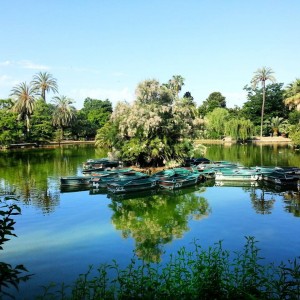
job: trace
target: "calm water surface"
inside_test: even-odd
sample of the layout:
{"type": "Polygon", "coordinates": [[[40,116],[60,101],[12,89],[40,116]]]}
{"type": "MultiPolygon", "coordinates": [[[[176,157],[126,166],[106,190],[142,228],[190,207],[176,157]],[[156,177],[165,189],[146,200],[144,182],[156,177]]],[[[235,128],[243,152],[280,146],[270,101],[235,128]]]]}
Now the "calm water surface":
{"type": "MultiPolygon", "coordinates": [[[[115,258],[120,266],[126,267],[133,255],[148,261],[164,263],[172,253],[184,246],[190,250],[195,239],[205,248],[223,239],[224,248],[231,250],[241,250],[245,242],[245,236],[255,236],[266,260],[280,262],[300,255],[300,197],[297,189],[282,189],[272,186],[225,186],[216,186],[214,182],[207,182],[192,188],[171,192],[136,194],[122,199],[109,197],[104,191],[61,191],[59,181],[60,177],[81,174],[82,162],[89,158],[98,158],[107,156],[104,152],[91,146],[76,145],[52,149],[25,150],[8,153],[0,153],[0,194],[11,192],[18,196],[22,214],[16,217],[15,232],[18,236],[5,243],[0,260],[13,265],[24,264],[31,273],[36,274],[28,282],[20,285],[20,293],[17,297],[21,299],[30,299],[42,291],[41,287],[53,282],[72,283],[78,275],[87,271],[89,265],[97,266],[103,263],[111,263],[115,258]]],[[[207,148],[206,157],[212,160],[227,160],[249,166],[261,165],[268,166],[300,166],[300,154],[285,146],[270,146],[236,145],[229,147],[221,145],[212,145],[207,148]]]]}

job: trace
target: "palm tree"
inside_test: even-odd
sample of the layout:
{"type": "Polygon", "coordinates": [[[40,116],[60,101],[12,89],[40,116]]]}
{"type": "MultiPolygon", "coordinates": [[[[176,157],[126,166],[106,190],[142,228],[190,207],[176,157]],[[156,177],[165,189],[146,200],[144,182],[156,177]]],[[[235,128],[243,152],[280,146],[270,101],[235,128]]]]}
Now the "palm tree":
{"type": "Polygon", "coordinates": [[[28,84],[25,82],[23,82],[12,88],[11,93],[10,95],[16,97],[16,100],[12,108],[12,111],[18,113],[18,120],[24,120],[26,124],[27,132],[29,132],[30,124],[30,117],[33,113],[35,105],[35,100],[36,90],[32,84],[28,84]]]}
{"type": "Polygon", "coordinates": [[[265,123],[270,126],[273,132],[274,137],[275,136],[278,136],[280,125],[285,123],[288,122],[281,117],[275,116],[277,117],[273,117],[269,119],[271,120],[266,120],[265,123]]]}
{"type": "Polygon", "coordinates": [[[181,90],[183,85],[184,85],[184,81],[185,79],[180,75],[174,75],[173,74],[172,79],[169,80],[169,87],[174,90],[175,95],[178,97],[178,95],[181,90]]]}
{"type": "Polygon", "coordinates": [[[39,72],[38,74],[34,75],[32,83],[34,87],[38,90],[40,90],[42,99],[45,101],[46,101],[46,92],[49,92],[50,90],[55,93],[58,93],[58,88],[57,83],[55,78],[53,78],[51,74],[47,72],[39,72]]]}
{"type": "Polygon", "coordinates": [[[296,107],[297,110],[300,111],[300,79],[296,79],[296,80],[288,85],[284,94],[285,99],[284,100],[285,105],[289,106],[290,109],[294,107],[296,107]]]}
{"type": "Polygon", "coordinates": [[[53,98],[53,101],[55,105],[55,109],[53,114],[53,118],[52,122],[54,126],[58,126],[60,128],[62,132],[62,137],[63,135],[63,129],[71,124],[72,122],[75,118],[75,108],[71,105],[73,102],[73,100],[68,98],[65,96],[57,96],[53,98]]]}
{"type": "Polygon", "coordinates": [[[262,107],[261,112],[261,126],[260,137],[262,137],[263,123],[264,111],[265,103],[266,85],[266,81],[269,80],[273,82],[277,81],[276,80],[274,76],[272,74],[274,73],[272,69],[270,68],[263,67],[258,69],[257,70],[254,74],[254,76],[251,81],[253,88],[257,88],[255,87],[259,84],[257,83],[261,83],[262,87],[263,95],[262,107]]]}

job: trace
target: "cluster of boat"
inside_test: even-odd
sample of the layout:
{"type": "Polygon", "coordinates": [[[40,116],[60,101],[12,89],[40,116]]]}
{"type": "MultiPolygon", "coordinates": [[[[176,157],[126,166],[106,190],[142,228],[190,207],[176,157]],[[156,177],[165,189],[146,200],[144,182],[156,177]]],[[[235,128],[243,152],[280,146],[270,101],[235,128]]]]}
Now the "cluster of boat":
{"type": "Polygon", "coordinates": [[[280,185],[293,185],[300,186],[300,168],[296,167],[246,167],[226,161],[213,162],[205,158],[197,159],[190,159],[181,167],[163,170],[150,175],[146,173],[127,168],[122,167],[120,162],[104,158],[97,160],[89,160],[83,164],[82,175],[78,176],[61,177],[61,186],[83,186],[98,189],[106,189],[112,193],[120,193],[135,192],[158,188],[172,190],[194,185],[209,179],[213,179],[219,182],[226,181],[254,182],[259,181],[265,181],[280,185]]]}

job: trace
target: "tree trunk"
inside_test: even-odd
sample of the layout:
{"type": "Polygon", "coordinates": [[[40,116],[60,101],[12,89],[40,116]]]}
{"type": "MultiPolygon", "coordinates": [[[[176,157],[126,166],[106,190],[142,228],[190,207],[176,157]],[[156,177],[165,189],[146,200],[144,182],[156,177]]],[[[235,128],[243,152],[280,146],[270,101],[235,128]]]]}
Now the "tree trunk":
{"type": "Polygon", "coordinates": [[[265,104],[265,81],[262,82],[263,88],[263,99],[262,103],[261,116],[261,126],[260,137],[262,137],[263,127],[264,110],[265,104]]]}

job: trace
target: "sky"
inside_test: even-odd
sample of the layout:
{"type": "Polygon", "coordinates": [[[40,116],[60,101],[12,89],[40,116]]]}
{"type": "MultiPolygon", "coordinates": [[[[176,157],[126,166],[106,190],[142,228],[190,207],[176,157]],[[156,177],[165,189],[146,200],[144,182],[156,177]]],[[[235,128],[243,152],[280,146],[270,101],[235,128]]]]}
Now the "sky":
{"type": "MultiPolygon", "coordinates": [[[[167,0],[30,0],[0,0],[0,100],[9,98],[12,88],[23,81],[29,83],[34,75],[40,72],[49,72],[57,81],[60,95],[64,95],[74,100],[74,106],[78,109],[83,107],[84,99],[88,97],[102,100],[109,99],[114,105],[119,101],[134,101],[137,84],[146,79],[155,79],[164,84],[175,75],[180,75],[185,79],[181,95],[189,90],[198,106],[213,92],[219,92],[226,97],[227,107],[242,106],[247,99],[243,88],[250,83],[255,71],[263,66],[271,68],[277,81],[286,85],[300,77],[300,61],[299,57],[300,41],[300,0],[167,0]]],[[[47,102],[51,102],[53,94],[49,93],[46,97],[47,102]]]]}

